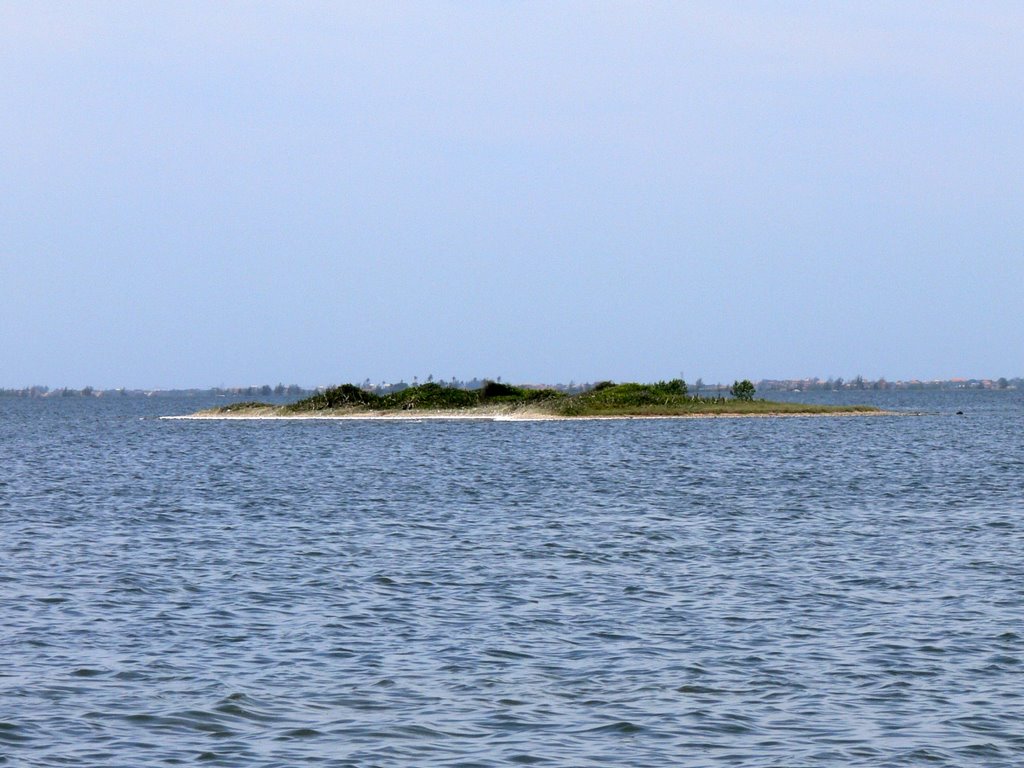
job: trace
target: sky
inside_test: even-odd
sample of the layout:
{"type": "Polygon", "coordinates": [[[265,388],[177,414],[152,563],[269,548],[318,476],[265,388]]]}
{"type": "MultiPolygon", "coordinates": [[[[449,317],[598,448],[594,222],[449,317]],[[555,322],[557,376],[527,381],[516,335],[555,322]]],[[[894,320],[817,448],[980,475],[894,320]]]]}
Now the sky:
{"type": "Polygon", "coordinates": [[[0,386],[199,387],[496,377],[523,383],[616,380],[830,377],[912,378],[1024,376],[1024,45],[1024,5],[1016,2],[600,2],[67,2],[0,1],[0,386]]]}

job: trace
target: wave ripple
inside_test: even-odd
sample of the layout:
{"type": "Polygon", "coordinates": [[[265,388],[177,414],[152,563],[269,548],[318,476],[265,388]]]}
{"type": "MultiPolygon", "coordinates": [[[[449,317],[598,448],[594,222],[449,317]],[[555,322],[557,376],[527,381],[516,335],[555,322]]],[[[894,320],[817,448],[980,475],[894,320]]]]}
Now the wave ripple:
{"type": "Polygon", "coordinates": [[[936,415],[912,418],[582,422],[199,422],[155,420],[138,403],[0,402],[0,585],[0,753],[15,765],[409,766],[572,765],[576,766],[1015,765],[1023,764],[1024,486],[1020,401],[1007,399],[965,420],[936,415]]]}

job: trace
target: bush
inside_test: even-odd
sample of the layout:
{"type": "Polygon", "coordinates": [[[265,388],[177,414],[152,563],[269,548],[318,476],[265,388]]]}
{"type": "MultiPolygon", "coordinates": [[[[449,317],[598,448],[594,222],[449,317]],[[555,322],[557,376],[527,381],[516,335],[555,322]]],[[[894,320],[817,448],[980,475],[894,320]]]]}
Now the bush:
{"type": "Polygon", "coordinates": [[[415,409],[453,409],[470,407],[480,404],[480,393],[442,385],[432,382],[394,392],[381,399],[381,407],[388,409],[410,410],[415,409]]]}
{"type": "Polygon", "coordinates": [[[754,385],[751,381],[746,379],[741,381],[735,381],[730,390],[731,395],[737,400],[746,401],[752,401],[756,392],[754,385]]]}
{"type": "Polygon", "coordinates": [[[566,397],[565,393],[551,389],[524,389],[521,400],[526,403],[534,403],[544,401],[562,399],[566,397]]]}
{"type": "Polygon", "coordinates": [[[376,403],[380,398],[376,395],[351,384],[344,384],[324,391],[323,395],[329,407],[335,407],[349,405],[368,405],[376,403]]]}
{"type": "Polygon", "coordinates": [[[616,384],[603,384],[577,395],[567,396],[550,404],[558,413],[566,416],[591,415],[613,415],[617,413],[643,413],[648,414],[687,411],[694,407],[699,399],[688,396],[685,382],[681,379],[646,384],[631,382],[616,384]]]}
{"type": "Polygon", "coordinates": [[[379,404],[381,398],[373,393],[369,392],[351,384],[344,384],[329,389],[299,401],[289,407],[293,410],[320,410],[340,407],[361,405],[366,406],[371,406],[379,404]]]}
{"type": "Polygon", "coordinates": [[[518,399],[524,397],[524,391],[520,388],[488,380],[486,380],[480,391],[480,396],[481,400],[487,400],[497,398],[514,398],[518,399]]]}
{"type": "Polygon", "coordinates": [[[652,390],[661,393],[672,395],[680,395],[685,396],[688,392],[688,387],[683,379],[674,379],[670,381],[660,381],[654,384],[650,385],[652,390]]]}

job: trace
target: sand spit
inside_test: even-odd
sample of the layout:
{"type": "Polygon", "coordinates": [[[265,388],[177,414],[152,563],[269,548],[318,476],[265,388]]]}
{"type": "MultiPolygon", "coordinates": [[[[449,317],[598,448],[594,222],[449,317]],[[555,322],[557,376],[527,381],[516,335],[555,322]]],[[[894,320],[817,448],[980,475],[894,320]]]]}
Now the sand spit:
{"type": "Polygon", "coordinates": [[[471,412],[462,410],[400,411],[370,411],[343,414],[299,413],[282,415],[269,410],[241,413],[201,413],[159,417],[166,420],[206,420],[249,421],[279,420],[298,421],[318,420],[327,421],[595,421],[709,419],[772,418],[813,418],[897,416],[915,415],[908,412],[886,411],[847,411],[816,413],[769,412],[761,413],[703,413],[664,415],[604,415],[564,416],[526,409],[475,409],[471,412]]]}

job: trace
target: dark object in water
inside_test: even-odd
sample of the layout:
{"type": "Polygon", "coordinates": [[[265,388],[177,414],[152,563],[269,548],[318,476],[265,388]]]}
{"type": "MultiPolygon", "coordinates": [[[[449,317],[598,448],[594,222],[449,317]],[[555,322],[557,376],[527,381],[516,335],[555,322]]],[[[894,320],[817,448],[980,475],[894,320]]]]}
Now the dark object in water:
{"type": "Polygon", "coordinates": [[[956,415],[964,415],[964,413],[962,410],[958,410],[956,413],[956,415]]]}

